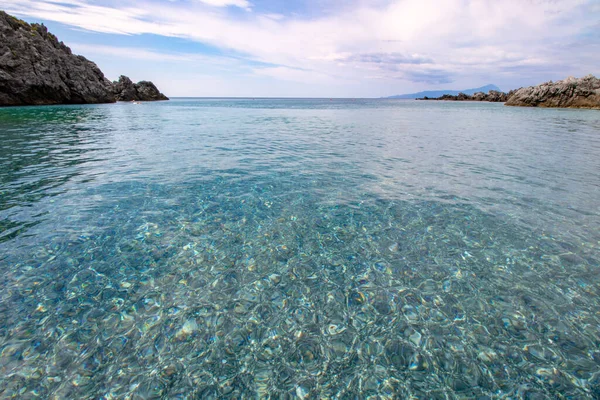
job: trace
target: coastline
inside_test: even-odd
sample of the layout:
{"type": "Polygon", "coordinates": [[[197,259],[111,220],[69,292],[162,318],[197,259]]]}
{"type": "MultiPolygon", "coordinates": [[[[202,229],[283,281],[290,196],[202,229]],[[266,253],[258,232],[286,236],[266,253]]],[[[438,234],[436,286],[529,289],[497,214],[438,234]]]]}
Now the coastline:
{"type": "MultiPolygon", "coordinates": [[[[0,44],[0,53],[4,55],[0,60],[0,107],[12,106],[113,103],[119,101],[160,101],[169,100],[151,81],[141,81],[134,83],[128,76],[121,75],[117,81],[110,82],[96,64],[82,56],[74,55],[69,47],[62,42],[42,24],[30,24],[0,10],[0,33],[5,40],[0,44]]],[[[495,102],[511,106],[550,108],[565,108],[600,109],[600,80],[592,75],[579,78],[570,77],[562,81],[554,82],[550,81],[538,85],[512,90],[506,93],[491,89],[488,93],[478,92],[471,95],[463,93],[456,95],[448,94],[433,98],[426,96],[415,100],[428,101],[495,102]]]]}

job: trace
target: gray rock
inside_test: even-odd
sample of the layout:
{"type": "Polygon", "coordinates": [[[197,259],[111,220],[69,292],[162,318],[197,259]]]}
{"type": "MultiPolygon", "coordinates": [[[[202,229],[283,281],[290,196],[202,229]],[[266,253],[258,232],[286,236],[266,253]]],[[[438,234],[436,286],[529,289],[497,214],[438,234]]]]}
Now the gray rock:
{"type": "Polygon", "coordinates": [[[578,79],[571,77],[564,80],[555,82],[550,81],[539,85],[525,88],[520,88],[513,93],[505,105],[510,106],[577,108],[600,109],[600,80],[592,75],[589,75],[578,79]]]}
{"type": "Polygon", "coordinates": [[[130,101],[137,100],[137,92],[134,83],[128,77],[121,75],[118,81],[113,82],[113,92],[117,101],[130,101]]]}
{"type": "Polygon", "coordinates": [[[487,97],[487,96],[485,93],[481,92],[477,92],[472,95],[472,99],[475,101],[486,101],[487,97]]]}
{"type": "Polygon", "coordinates": [[[491,102],[506,102],[508,98],[507,94],[503,92],[492,90],[490,90],[487,96],[486,101],[491,102]]]}
{"type": "Polygon", "coordinates": [[[119,79],[120,80],[113,83],[113,91],[117,101],[146,101],[169,100],[165,95],[160,92],[152,82],[146,81],[141,81],[136,84],[133,83],[130,78],[122,75],[119,79]]]}
{"type": "Polygon", "coordinates": [[[169,100],[169,98],[160,92],[157,88],[152,82],[148,81],[141,81],[136,84],[136,88],[139,96],[140,96],[140,100],[145,101],[150,101],[169,100]]]}
{"type": "Polygon", "coordinates": [[[97,65],[84,57],[72,54],[71,49],[61,42],[42,24],[29,24],[0,10],[0,106],[25,105],[106,103],[113,103],[118,100],[137,101],[169,100],[156,87],[152,82],[142,81],[135,84],[128,78],[123,76],[114,84],[107,79],[97,65]]]}
{"type": "Polygon", "coordinates": [[[112,91],[112,84],[94,63],[81,56],[73,55],[70,49],[49,32],[44,25],[29,24],[0,11],[0,105],[21,105],[100,103],[109,103],[115,101],[112,91]]]}

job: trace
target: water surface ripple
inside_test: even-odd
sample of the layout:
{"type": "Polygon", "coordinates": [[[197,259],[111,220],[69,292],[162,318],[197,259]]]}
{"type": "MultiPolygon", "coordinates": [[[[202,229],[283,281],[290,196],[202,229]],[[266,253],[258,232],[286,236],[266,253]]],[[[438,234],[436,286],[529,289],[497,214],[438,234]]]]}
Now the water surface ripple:
{"type": "Polygon", "coordinates": [[[14,108],[0,109],[0,397],[5,398],[412,398],[600,398],[600,115],[597,111],[508,108],[498,104],[420,102],[387,100],[177,99],[162,103],[14,108]]]}

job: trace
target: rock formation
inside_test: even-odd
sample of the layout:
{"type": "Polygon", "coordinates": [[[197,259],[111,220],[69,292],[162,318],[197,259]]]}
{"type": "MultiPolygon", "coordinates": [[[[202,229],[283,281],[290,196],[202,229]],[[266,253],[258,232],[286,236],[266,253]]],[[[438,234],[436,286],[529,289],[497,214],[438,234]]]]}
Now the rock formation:
{"type": "Polygon", "coordinates": [[[492,90],[487,94],[479,92],[480,93],[475,93],[473,96],[473,100],[481,101],[496,102],[506,102],[508,98],[508,94],[503,92],[492,90]]]}
{"type": "Polygon", "coordinates": [[[600,109],[600,80],[592,75],[589,75],[579,79],[571,77],[561,81],[554,82],[550,81],[539,85],[517,89],[506,103],[507,106],[553,107],[568,108],[577,108],[600,109]]]}
{"type": "Polygon", "coordinates": [[[416,99],[419,100],[434,100],[457,101],[475,101],[498,102],[506,102],[509,95],[505,93],[498,91],[494,90],[490,90],[487,94],[482,92],[477,92],[472,95],[464,94],[466,93],[460,93],[457,95],[446,94],[436,98],[431,98],[427,97],[416,99]]]}
{"type": "Polygon", "coordinates": [[[169,100],[166,96],[160,92],[152,82],[146,81],[141,81],[136,84],[134,84],[128,77],[121,75],[118,81],[113,83],[113,92],[117,101],[146,101],[169,100]]]}
{"type": "Polygon", "coordinates": [[[63,103],[101,103],[114,102],[111,89],[112,85],[95,64],[80,56],[73,55],[70,49],[49,32],[45,26],[37,24],[30,25],[3,12],[0,13],[0,105],[52,104],[63,103]]]}
{"type": "MultiPolygon", "coordinates": [[[[0,106],[19,105],[70,104],[101,103],[111,103],[116,101],[114,85],[104,75],[97,65],[84,57],[72,54],[71,49],[61,42],[42,24],[29,24],[0,11],[0,106]]],[[[136,100],[159,100],[166,99],[151,82],[141,82],[134,86],[137,96],[136,100]]]]}

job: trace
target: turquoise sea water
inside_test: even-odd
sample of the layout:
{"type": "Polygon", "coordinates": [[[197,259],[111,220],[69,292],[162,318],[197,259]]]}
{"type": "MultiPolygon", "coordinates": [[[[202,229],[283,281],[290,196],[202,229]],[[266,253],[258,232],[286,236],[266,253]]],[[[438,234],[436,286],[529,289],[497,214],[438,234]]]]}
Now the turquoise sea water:
{"type": "Polygon", "coordinates": [[[0,398],[45,398],[387,398],[451,399],[460,398],[600,398],[600,115],[599,111],[509,108],[498,104],[375,100],[178,99],[162,103],[14,108],[0,108],[0,398]]]}

